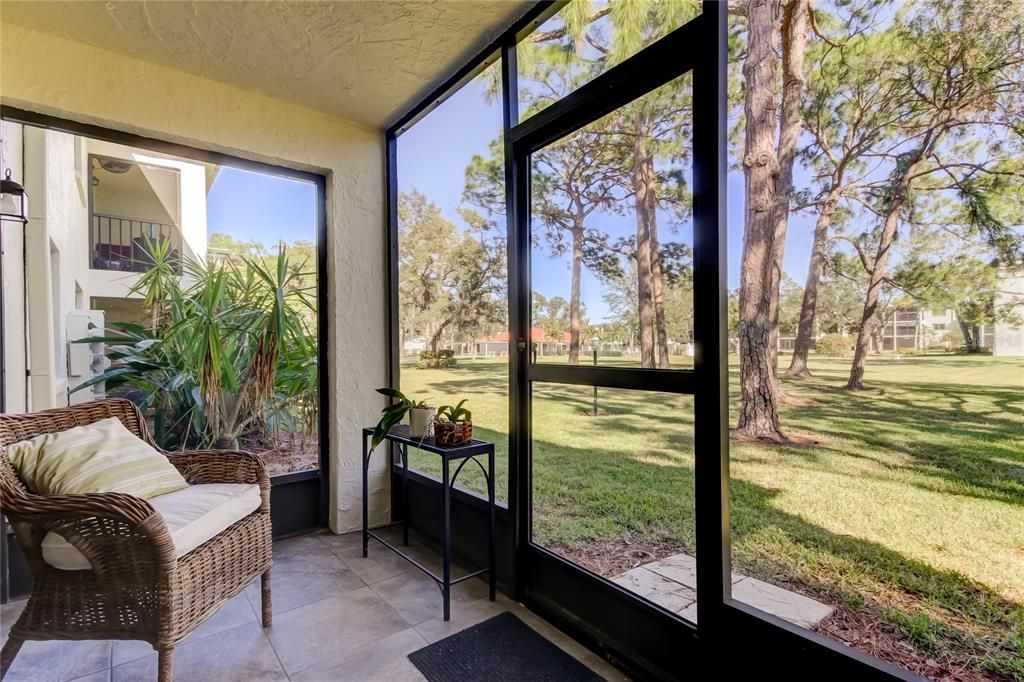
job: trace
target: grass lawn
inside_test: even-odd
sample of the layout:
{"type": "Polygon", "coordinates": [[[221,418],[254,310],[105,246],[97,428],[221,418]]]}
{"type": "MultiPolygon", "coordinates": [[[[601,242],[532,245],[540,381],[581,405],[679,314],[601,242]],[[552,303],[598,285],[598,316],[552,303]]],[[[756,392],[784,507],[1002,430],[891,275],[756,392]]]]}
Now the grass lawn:
{"type": "MultiPolygon", "coordinates": [[[[1024,362],[1012,359],[951,356],[912,356],[872,359],[866,372],[867,392],[843,391],[849,361],[812,357],[812,379],[785,381],[784,427],[819,440],[819,445],[784,447],[733,442],[731,449],[732,548],[736,570],[806,593],[840,608],[835,617],[821,628],[824,633],[907,665],[907,652],[929,674],[968,667],[962,678],[1024,679],[1024,362]]],[[[534,387],[534,539],[608,575],[628,567],[633,547],[661,555],[694,550],[692,398],[600,388],[598,417],[592,416],[592,388],[544,385],[534,387]]],[[[468,397],[478,435],[498,443],[499,497],[507,490],[507,368],[503,359],[468,361],[448,370],[402,369],[402,390],[437,404],[468,397]]],[[[464,486],[483,491],[482,477],[466,468],[459,479],[464,486]]],[[[433,459],[413,456],[414,467],[437,472],[433,459]]]]}

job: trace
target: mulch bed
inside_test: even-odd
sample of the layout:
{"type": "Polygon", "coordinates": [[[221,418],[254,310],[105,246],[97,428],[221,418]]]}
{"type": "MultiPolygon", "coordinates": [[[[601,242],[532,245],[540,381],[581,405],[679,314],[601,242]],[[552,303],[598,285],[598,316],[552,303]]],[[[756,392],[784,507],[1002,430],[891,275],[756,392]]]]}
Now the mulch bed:
{"type": "Polygon", "coordinates": [[[682,545],[671,543],[651,543],[632,538],[615,538],[598,541],[594,541],[571,548],[560,545],[548,545],[549,549],[592,572],[602,576],[611,578],[638,566],[687,551],[682,545]]]}
{"type": "Polygon", "coordinates": [[[319,469],[319,440],[314,436],[303,437],[285,431],[276,438],[271,434],[247,434],[241,438],[239,444],[242,449],[259,454],[264,460],[270,476],[319,469]]]}
{"type": "Polygon", "coordinates": [[[922,657],[898,634],[887,629],[885,625],[867,614],[853,612],[843,607],[836,607],[833,615],[816,628],[819,633],[883,660],[888,661],[917,674],[939,682],[995,682],[1001,679],[954,662],[949,655],[943,652],[939,653],[933,658],[922,657]]]}

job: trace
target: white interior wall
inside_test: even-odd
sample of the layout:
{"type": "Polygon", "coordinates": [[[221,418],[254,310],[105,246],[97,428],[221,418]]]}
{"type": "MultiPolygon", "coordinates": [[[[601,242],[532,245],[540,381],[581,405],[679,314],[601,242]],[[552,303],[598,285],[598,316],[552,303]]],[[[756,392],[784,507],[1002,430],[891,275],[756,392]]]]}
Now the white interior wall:
{"type": "MultiPolygon", "coordinates": [[[[361,520],[360,429],[375,422],[384,401],[373,390],[386,383],[387,365],[384,192],[384,145],[382,132],[273,98],[16,25],[4,23],[0,37],[0,79],[4,104],[284,166],[324,173],[327,177],[328,269],[329,295],[326,312],[330,325],[328,399],[331,421],[331,526],[337,530],[353,530],[361,520]]],[[[375,458],[370,487],[371,522],[386,520],[390,505],[388,465],[384,458],[375,458]]]]}

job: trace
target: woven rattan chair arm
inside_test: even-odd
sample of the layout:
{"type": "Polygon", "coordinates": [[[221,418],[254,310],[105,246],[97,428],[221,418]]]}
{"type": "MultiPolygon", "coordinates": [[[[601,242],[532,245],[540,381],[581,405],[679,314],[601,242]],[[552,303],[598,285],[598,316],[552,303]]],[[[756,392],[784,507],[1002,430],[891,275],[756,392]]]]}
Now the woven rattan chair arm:
{"type": "Polygon", "coordinates": [[[197,484],[220,483],[238,483],[259,484],[265,512],[269,510],[270,479],[263,461],[259,456],[248,452],[232,450],[201,450],[197,451],[171,452],[166,453],[170,461],[190,483],[197,484]]]}
{"type": "Polygon", "coordinates": [[[58,520],[67,517],[75,518],[97,516],[119,520],[131,525],[139,525],[155,513],[153,507],[145,500],[129,494],[114,492],[63,495],[20,495],[11,500],[4,512],[37,522],[50,519],[58,520]]]}
{"type": "Polygon", "coordinates": [[[173,541],[163,519],[146,500],[124,493],[106,492],[71,495],[21,495],[5,500],[4,510],[19,537],[38,551],[38,543],[44,532],[54,532],[62,536],[88,559],[96,572],[123,575],[132,574],[135,578],[156,579],[159,574],[173,569],[176,559],[173,541]]]}

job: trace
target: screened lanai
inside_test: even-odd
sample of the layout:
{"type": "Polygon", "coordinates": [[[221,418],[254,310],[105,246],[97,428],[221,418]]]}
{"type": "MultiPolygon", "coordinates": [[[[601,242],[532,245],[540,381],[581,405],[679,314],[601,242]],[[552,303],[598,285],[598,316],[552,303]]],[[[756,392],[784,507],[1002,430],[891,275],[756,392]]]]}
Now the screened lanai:
{"type": "Polygon", "coordinates": [[[0,424],[0,627],[4,680],[697,679],[782,675],[787,679],[1021,679],[1023,496],[1019,486],[1019,390],[1024,383],[1024,219],[1014,198],[1023,187],[1021,9],[1000,3],[655,0],[304,2],[0,2],[3,384],[0,424]]]}

